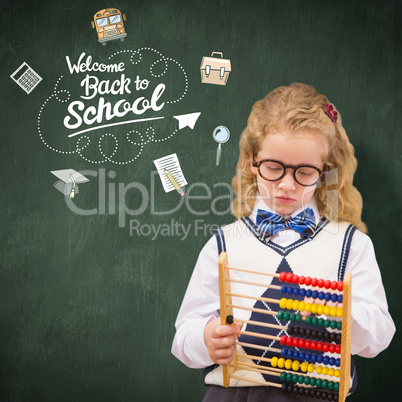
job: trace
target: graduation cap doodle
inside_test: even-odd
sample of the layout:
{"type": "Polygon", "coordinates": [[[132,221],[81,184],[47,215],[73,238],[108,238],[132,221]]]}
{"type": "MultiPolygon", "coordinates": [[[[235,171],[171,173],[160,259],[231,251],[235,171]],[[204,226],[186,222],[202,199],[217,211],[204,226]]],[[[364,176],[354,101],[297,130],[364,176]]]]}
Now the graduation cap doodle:
{"type": "Polygon", "coordinates": [[[70,198],[74,198],[75,194],[79,193],[78,183],[84,183],[90,181],[84,176],[78,172],[73,169],[65,169],[61,170],[51,171],[52,174],[60,179],[54,183],[54,187],[58,190],[65,195],[70,195],[70,198]]]}

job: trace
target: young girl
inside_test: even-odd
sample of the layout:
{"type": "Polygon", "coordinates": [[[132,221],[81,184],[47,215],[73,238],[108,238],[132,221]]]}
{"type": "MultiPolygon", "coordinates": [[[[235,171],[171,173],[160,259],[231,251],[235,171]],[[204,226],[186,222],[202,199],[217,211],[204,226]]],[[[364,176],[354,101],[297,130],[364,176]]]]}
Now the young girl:
{"type": "MultiPolygon", "coordinates": [[[[237,173],[231,184],[237,197],[232,203],[232,210],[238,221],[220,229],[201,251],[176,321],[176,333],[171,352],[190,368],[205,368],[205,380],[207,390],[204,401],[307,401],[312,399],[305,396],[289,394],[275,387],[254,386],[239,380],[231,380],[230,387],[222,387],[222,365],[228,364],[235,358],[235,340],[279,348],[280,342],[240,335],[241,323],[221,326],[219,315],[220,303],[218,277],[218,260],[220,252],[227,251],[230,266],[272,273],[285,272],[337,281],[342,280],[345,272],[352,272],[352,330],[351,353],[364,357],[374,357],[388,346],[396,329],[389,314],[386,298],[372,243],[368,236],[365,224],[361,221],[362,201],[359,193],[352,183],[357,164],[352,146],[343,127],[340,115],[324,95],[318,94],[312,86],[296,83],[286,87],[279,87],[253,106],[247,125],[241,136],[237,173]]],[[[245,310],[236,312],[235,317],[284,325],[276,316],[251,313],[245,310]]],[[[277,311],[279,305],[251,300],[248,306],[277,311]]],[[[244,346],[237,346],[239,353],[271,357],[265,352],[244,346]]],[[[232,284],[233,293],[247,294],[251,291],[246,284],[232,284]]],[[[278,298],[278,290],[262,289],[257,296],[278,298]]],[[[357,376],[352,362],[351,375],[351,393],[356,389],[357,376]]],[[[264,333],[280,336],[287,333],[283,330],[266,329],[264,333]]],[[[236,274],[245,282],[252,277],[246,271],[236,274]]],[[[256,373],[256,377],[278,382],[274,377],[256,373]]],[[[248,322],[244,329],[252,332],[257,330],[248,322]]],[[[281,284],[275,277],[271,284],[281,284]]],[[[267,364],[254,359],[255,364],[267,364]]],[[[333,301],[323,302],[333,306],[333,301]]]]}

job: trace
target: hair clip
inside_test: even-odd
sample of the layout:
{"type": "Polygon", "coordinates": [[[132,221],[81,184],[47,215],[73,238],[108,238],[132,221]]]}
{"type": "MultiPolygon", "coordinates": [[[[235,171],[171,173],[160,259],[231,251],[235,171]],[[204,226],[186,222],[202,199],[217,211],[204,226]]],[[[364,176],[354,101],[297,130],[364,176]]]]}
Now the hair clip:
{"type": "Polygon", "coordinates": [[[331,119],[334,125],[335,123],[336,125],[338,115],[337,111],[333,110],[333,105],[329,103],[324,107],[323,108],[326,113],[331,119]]]}

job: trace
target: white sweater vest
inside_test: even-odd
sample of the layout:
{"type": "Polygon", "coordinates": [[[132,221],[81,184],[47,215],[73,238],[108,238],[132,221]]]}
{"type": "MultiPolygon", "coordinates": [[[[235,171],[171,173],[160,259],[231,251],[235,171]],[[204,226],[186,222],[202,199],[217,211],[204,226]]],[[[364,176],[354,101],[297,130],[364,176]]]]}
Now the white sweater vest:
{"type": "MultiPolygon", "coordinates": [[[[243,218],[234,223],[219,229],[216,235],[217,239],[219,252],[227,251],[229,266],[269,273],[291,272],[296,275],[333,281],[338,281],[343,279],[353,234],[356,228],[346,222],[336,223],[323,220],[317,225],[317,230],[312,240],[303,238],[285,248],[268,241],[260,240],[256,225],[248,218],[243,218]]],[[[279,290],[268,289],[262,286],[255,286],[231,282],[231,291],[236,294],[281,299],[282,297],[303,300],[302,296],[290,296],[286,294],[281,294],[279,290]]],[[[275,315],[256,314],[248,310],[234,308],[234,317],[246,320],[264,321],[269,323],[283,326],[291,323],[278,320],[275,315]]],[[[282,285],[277,278],[245,272],[230,270],[231,278],[249,282],[282,285]]],[[[233,304],[250,308],[260,308],[275,311],[280,309],[278,304],[259,301],[242,297],[232,297],[233,304]]],[[[222,385],[222,366],[216,366],[206,370],[205,384],[222,385]]],[[[279,378],[246,370],[238,370],[235,376],[251,378],[260,381],[266,380],[279,383],[279,378]]],[[[247,337],[243,335],[237,340],[245,342],[278,348],[283,348],[278,341],[247,337]]],[[[261,357],[282,356],[269,352],[242,347],[238,345],[237,349],[238,353],[261,357]]],[[[269,328],[263,329],[263,333],[275,336],[287,335],[287,331],[269,328]]],[[[271,365],[255,358],[251,359],[247,357],[237,359],[249,363],[271,365]]],[[[252,384],[239,380],[231,379],[230,386],[249,386],[252,384]]],[[[261,332],[262,326],[254,327],[247,324],[246,330],[261,332]]],[[[285,284],[294,287],[299,287],[299,285],[285,284]]]]}

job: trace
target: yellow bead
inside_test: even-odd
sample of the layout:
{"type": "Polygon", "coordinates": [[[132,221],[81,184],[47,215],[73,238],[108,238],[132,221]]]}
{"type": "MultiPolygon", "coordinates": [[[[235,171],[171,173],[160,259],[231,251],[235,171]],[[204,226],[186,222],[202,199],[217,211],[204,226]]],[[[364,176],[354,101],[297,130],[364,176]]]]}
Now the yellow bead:
{"type": "Polygon", "coordinates": [[[336,369],[335,372],[335,377],[339,378],[340,376],[340,369],[336,369]]]}
{"type": "Polygon", "coordinates": [[[286,303],[287,299],[286,298],[282,298],[280,301],[280,307],[281,309],[285,309],[286,307],[286,303]]]}
{"type": "Polygon", "coordinates": [[[281,358],[278,360],[278,367],[280,368],[284,368],[285,364],[285,359],[281,358]]]}
{"type": "Polygon", "coordinates": [[[309,373],[313,373],[315,368],[314,364],[310,363],[308,366],[308,371],[309,373]]]}
{"type": "Polygon", "coordinates": [[[311,311],[313,314],[317,314],[318,306],[317,304],[313,303],[311,307],[311,311]]]}
{"type": "Polygon", "coordinates": [[[297,311],[299,307],[299,300],[294,300],[293,302],[292,309],[295,311],[297,311]]]}
{"type": "Polygon", "coordinates": [[[330,368],[328,372],[328,375],[332,377],[335,375],[335,369],[334,368],[330,368]]]}
{"type": "Polygon", "coordinates": [[[301,371],[303,372],[307,372],[308,367],[308,363],[307,362],[303,362],[301,365],[301,371]]]}
{"type": "Polygon", "coordinates": [[[299,309],[302,313],[305,309],[305,305],[307,304],[303,301],[302,300],[299,304],[299,309]]]}
{"type": "Polygon", "coordinates": [[[307,312],[311,312],[311,303],[306,303],[305,307],[305,311],[307,312]]]}
{"type": "Polygon", "coordinates": [[[328,367],[323,367],[322,372],[323,375],[327,375],[329,370],[328,367]]]}
{"type": "Polygon", "coordinates": [[[337,317],[342,317],[343,315],[343,308],[341,307],[340,306],[337,310],[337,317]]]}
{"type": "Polygon", "coordinates": [[[333,306],[335,307],[332,307],[330,313],[331,317],[336,317],[337,315],[337,307],[333,306]]]}
{"type": "Polygon", "coordinates": [[[331,308],[330,307],[326,305],[324,308],[324,313],[326,316],[330,315],[331,308]]]}
{"type": "Polygon", "coordinates": [[[298,371],[300,366],[300,365],[299,361],[295,361],[297,360],[293,361],[292,366],[292,370],[294,371],[298,371]]]}
{"type": "Polygon", "coordinates": [[[318,315],[322,315],[324,311],[324,305],[319,305],[317,309],[317,313],[318,315]]]}
{"type": "Polygon", "coordinates": [[[321,374],[322,372],[322,366],[317,366],[316,368],[316,372],[317,374],[321,374]]]}
{"type": "Polygon", "coordinates": [[[285,368],[289,370],[292,368],[292,360],[288,359],[285,361],[285,368]]]}
{"type": "Polygon", "coordinates": [[[273,357],[271,360],[271,366],[273,367],[277,367],[278,363],[278,359],[277,357],[273,357]]]}

